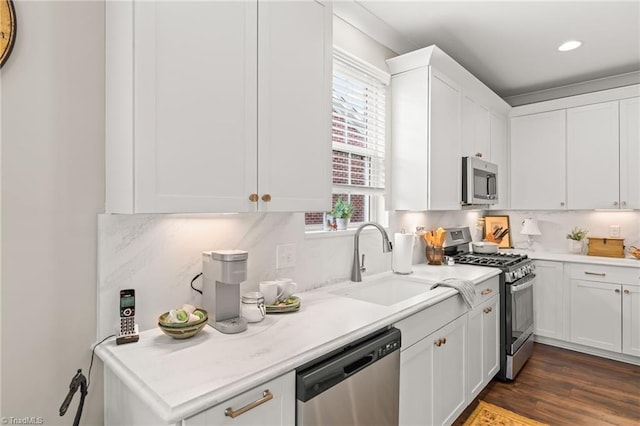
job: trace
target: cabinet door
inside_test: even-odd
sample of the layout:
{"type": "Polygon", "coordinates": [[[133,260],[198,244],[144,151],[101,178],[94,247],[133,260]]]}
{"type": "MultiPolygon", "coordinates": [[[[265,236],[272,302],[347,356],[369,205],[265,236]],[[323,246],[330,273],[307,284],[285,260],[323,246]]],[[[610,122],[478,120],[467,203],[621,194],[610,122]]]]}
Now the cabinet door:
{"type": "Polygon", "coordinates": [[[500,367],[500,345],[499,336],[500,326],[499,297],[496,296],[484,304],[482,310],[483,334],[483,389],[498,372],[500,367]]]}
{"type": "Polygon", "coordinates": [[[564,340],[563,325],[563,264],[560,262],[542,261],[535,261],[536,273],[536,280],[534,288],[534,321],[535,329],[535,335],[564,340]]]}
{"type": "Polygon", "coordinates": [[[622,328],[621,323],[622,312],[621,307],[621,286],[601,281],[590,281],[572,278],[570,282],[570,342],[617,352],[621,351],[622,328]]]}
{"type": "Polygon", "coordinates": [[[314,1],[284,2],[259,1],[258,66],[258,190],[260,197],[260,210],[271,211],[325,211],[331,209],[331,132],[332,14],[331,3],[322,3],[314,1]],[[270,194],[271,200],[265,203],[263,197],[270,194]]]}
{"type": "Polygon", "coordinates": [[[461,152],[462,156],[478,156],[482,158],[486,161],[492,161],[490,149],[490,121],[489,110],[479,103],[467,96],[463,96],[462,101],[462,129],[461,152]]]}
{"type": "Polygon", "coordinates": [[[245,392],[201,413],[183,421],[183,426],[211,426],[234,425],[244,426],[255,425],[288,426],[295,424],[295,372],[291,372],[269,382],[245,392]],[[227,408],[236,411],[253,403],[257,403],[254,407],[233,418],[225,414],[227,408]]]}
{"type": "Polygon", "coordinates": [[[460,144],[461,132],[461,90],[457,84],[431,67],[430,89],[431,123],[429,150],[429,206],[431,210],[459,210],[461,201],[461,169],[462,165],[460,144]]]}
{"type": "Polygon", "coordinates": [[[619,204],[619,136],[618,101],[614,101],[567,109],[567,208],[572,209],[617,208],[619,204]]]}
{"type": "Polygon", "coordinates": [[[566,175],[565,152],[565,110],[558,110],[549,112],[511,118],[510,126],[511,137],[510,194],[510,201],[512,209],[529,209],[533,210],[558,209],[564,209],[566,201],[565,190],[566,175]]]}
{"type": "Polygon", "coordinates": [[[620,101],[620,206],[623,208],[640,209],[640,102],[640,98],[631,98],[620,101]]]}
{"type": "Polygon", "coordinates": [[[492,112],[490,115],[490,154],[491,162],[498,165],[498,196],[499,200],[498,204],[491,206],[492,209],[505,209],[509,207],[510,200],[509,199],[508,180],[509,176],[508,157],[507,122],[505,117],[501,115],[492,112]]]}
{"type": "Polygon", "coordinates": [[[640,356],[640,287],[632,286],[623,286],[623,293],[622,297],[623,301],[623,317],[622,321],[623,335],[623,345],[622,349],[625,354],[636,356],[640,356]]]}
{"type": "Polygon", "coordinates": [[[257,77],[257,5],[250,2],[135,2],[134,41],[134,128],[135,212],[233,212],[256,211],[248,196],[255,191],[257,179],[256,115],[257,77]]]}
{"type": "Polygon", "coordinates": [[[433,362],[433,343],[429,338],[424,338],[401,352],[399,407],[399,424],[409,426],[431,424],[433,409],[432,403],[433,397],[433,383],[431,373],[433,362]]]}
{"type": "Polygon", "coordinates": [[[466,406],[466,367],[465,363],[466,355],[466,328],[467,320],[466,316],[462,316],[447,325],[426,338],[434,345],[433,354],[433,367],[431,372],[433,379],[433,425],[451,424],[466,406]],[[439,346],[438,341],[442,342],[439,346]]]}
{"type": "Polygon", "coordinates": [[[499,297],[495,296],[473,309],[468,315],[467,336],[467,401],[473,400],[495,375],[499,369],[499,297]]]}

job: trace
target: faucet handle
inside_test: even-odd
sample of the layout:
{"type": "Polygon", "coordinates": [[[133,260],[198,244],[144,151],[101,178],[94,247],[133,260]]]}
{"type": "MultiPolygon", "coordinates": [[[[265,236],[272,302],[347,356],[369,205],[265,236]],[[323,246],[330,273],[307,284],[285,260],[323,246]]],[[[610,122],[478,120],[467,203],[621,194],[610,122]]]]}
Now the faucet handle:
{"type": "Polygon", "coordinates": [[[360,270],[361,272],[365,272],[366,271],[365,262],[365,254],[362,254],[361,258],[362,257],[360,270]]]}

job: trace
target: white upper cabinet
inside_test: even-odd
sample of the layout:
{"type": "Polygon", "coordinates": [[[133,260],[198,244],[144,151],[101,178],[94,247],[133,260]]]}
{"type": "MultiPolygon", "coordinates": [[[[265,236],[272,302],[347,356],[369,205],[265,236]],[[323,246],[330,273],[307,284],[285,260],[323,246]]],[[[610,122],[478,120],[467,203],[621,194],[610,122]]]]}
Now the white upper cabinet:
{"type": "Polygon", "coordinates": [[[124,213],[299,211],[327,210],[330,206],[331,52],[332,6],[314,1],[296,2],[126,2],[107,2],[106,112],[107,146],[107,212],[124,213]]]}
{"type": "Polygon", "coordinates": [[[620,117],[620,204],[621,208],[640,209],[640,101],[640,97],[636,97],[620,101],[619,111],[620,117]]]}
{"type": "Polygon", "coordinates": [[[479,103],[468,96],[464,96],[462,102],[462,156],[476,156],[482,158],[486,161],[492,161],[490,147],[490,114],[488,108],[479,103]]]}
{"type": "Polygon", "coordinates": [[[566,204],[565,189],[565,110],[554,111],[511,118],[510,138],[511,144],[510,167],[511,171],[510,190],[511,209],[564,209],[566,204]]]}
{"type": "Polygon", "coordinates": [[[461,193],[461,169],[462,165],[460,151],[461,105],[461,87],[432,67],[430,91],[431,103],[431,123],[430,142],[429,146],[431,159],[429,171],[429,205],[431,210],[451,210],[460,209],[461,193]]]}
{"type": "Polygon", "coordinates": [[[507,122],[506,116],[492,112],[490,114],[490,154],[491,162],[498,166],[498,203],[490,207],[493,209],[507,209],[510,205],[510,197],[508,189],[509,164],[508,151],[507,122]]]}
{"type": "Polygon", "coordinates": [[[511,110],[510,129],[511,209],[640,209],[640,171],[637,165],[640,161],[640,85],[625,87],[521,106],[511,110]]]}
{"type": "Polygon", "coordinates": [[[614,101],[567,109],[567,209],[618,208],[619,204],[619,166],[618,101],[614,101]]]}
{"type": "MultiPolygon", "coordinates": [[[[505,118],[511,107],[450,57],[436,46],[431,46],[387,60],[392,75],[391,80],[392,95],[391,100],[391,210],[460,210],[462,195],[461,169],[463,156],[474,156],[480,152],[485,160],[491,161],[492,137],[498,147],[506,140],[506,120],[491,120],[491,115],[505,118]]],[[[506,189],[506,170],[503,184],[506,189]]],[[[506,155],[506,151],[497,151],[502,155],[506,155]]]]}

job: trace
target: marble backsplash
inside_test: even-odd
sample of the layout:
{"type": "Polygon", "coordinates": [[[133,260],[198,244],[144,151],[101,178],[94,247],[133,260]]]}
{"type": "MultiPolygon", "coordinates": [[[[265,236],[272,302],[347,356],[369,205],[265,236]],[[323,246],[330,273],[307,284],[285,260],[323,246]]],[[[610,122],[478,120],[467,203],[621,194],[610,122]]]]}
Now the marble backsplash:
{"type": "MultiPolygon", "coordinates": [[[[289,277],[296,281],[300,292],[349,279],[353,252],[353,231],[322,233],[305,233],[303,213],[257,213],[253,214],[185,215],[98,215],[98,314],[97,337],[102,338],[116,331],[118,324],[118,298],[120,289],[136,288],[136,319],[141,330],[154,328],[161,313],[187,302],[200,306],[200,295],[190,288],[190,282],[202,269],[202,252],[217,249],[241,249],[249,252],[248,278],[241,286],[241,292],[258,291],[258,282],[279,277],[289,277]],[[295,267],[276,269],[276,249],[279,244],[295,244],[295,267]]],[[[640,245],[640,212],[530,212],[518,211],[492,212],[486,214],[509,214],[512,230],[512,240],[516,248],[526,248],[526,236],[520,235],[521,223],[526,216],[537,219],[542,235],[534,237],[534,248],[554,252],[569,252],[565,234],[575,226],[588,229],[591,236],[607,236],[611,224],[619,225],[627,244],[640,245]]],[[[388,231],[391,238],[402,229],[411,232],[419,225],[429,229],[452,226],[470,226],[474,240],[480,240],[483,231],[475,225],[485,212],[472,210],[455,212],[390,212],[388,231]]],[[[382,254],[380,233],[371,226],[363,231],[360,240],[360,252],[366,255],[367,274],[391,270],[391,254],[382,254]]],[[[424,242],[416,238],[413,263],[424,263],[424,242]]],[[[193,286],[200,288],[202,279],[197,279],[193,286]]]]}

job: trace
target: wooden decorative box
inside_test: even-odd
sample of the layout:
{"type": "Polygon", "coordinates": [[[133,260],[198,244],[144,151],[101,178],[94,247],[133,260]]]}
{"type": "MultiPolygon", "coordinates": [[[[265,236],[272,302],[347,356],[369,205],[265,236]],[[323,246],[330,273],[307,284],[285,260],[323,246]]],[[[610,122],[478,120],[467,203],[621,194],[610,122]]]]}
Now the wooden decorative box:
{"type": "Polygon", "coordinates": [[[591,256],[617,257],[622,258],[624,257],[624,238],[602,237],[588,237],[588,249],[587,254],[591,256]]]}

